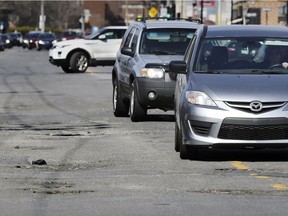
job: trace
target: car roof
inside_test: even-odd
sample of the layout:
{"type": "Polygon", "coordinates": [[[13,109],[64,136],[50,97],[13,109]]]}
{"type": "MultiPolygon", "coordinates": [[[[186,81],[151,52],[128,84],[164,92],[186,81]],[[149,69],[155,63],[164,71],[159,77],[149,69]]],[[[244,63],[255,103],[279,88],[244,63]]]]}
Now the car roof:
{"type": "Polygon", "coordinates": [[[103,27],[103,29],[126,29],[129,27],[125,26],[105,26],[107,27],[103,27]]]}
{"type": "Polygon", "coordinates": [[[138,25],[139,27],[148,29],[159,28],[198,28],[199,24],[199,23],[193,21],[181,20],[147,20],[145,21],[136,21],[132,24],[134,25],[138,25]]]}
{"type": "Polygon", "coordinates": [[[258,37],[282,37],[287,38],[288,36],[288,28],[285,26],[279,26],[259,25],[229,25],[225,26],[207,26],[207,30],[206,37],[258,37]]]}

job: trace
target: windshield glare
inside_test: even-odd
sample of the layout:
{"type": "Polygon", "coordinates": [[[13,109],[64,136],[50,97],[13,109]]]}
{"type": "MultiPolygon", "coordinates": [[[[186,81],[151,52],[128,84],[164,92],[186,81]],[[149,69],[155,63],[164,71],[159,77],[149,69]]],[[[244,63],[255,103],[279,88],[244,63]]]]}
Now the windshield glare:
{"type": "Polygon", "coordinates": [[[140,44],[140,48],[139,53],[142,54],[146,54],[167,55],[184,55],[184,54],[189,43],[194,33],[194,30],[188,29],[148,29],[144,32],[143,32],[140,44]]]}
{"type": "Polygon", "coordinates": [[[270,38],[216,38],[208,38],[203,41],[195,67],[195,71],[205,73],[205,72],[214,73],[273,73],[288,73],[288,39],[270,38]]]}

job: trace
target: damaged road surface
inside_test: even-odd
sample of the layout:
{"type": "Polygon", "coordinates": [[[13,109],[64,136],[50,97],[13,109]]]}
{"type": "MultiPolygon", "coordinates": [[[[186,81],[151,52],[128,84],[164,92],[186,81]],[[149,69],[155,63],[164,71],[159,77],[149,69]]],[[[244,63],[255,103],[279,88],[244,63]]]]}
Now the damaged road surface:
{"type": "Polygon", "coordinates": [[[181,160],[174,149],[174,119],[173,112],[165,112],[158,110],[151,110],[148,119],[142,122],[132,123],[129,118],[115,118],[112,109],[112,96],[111,67],[101,67],[89,68],[86,74],[64,74],[61,69],[49,65],[47,51],[39,52],[15,47],[2,53],[0,59],[0,205],[1,215],[58,216],[98,215],[103,216],[145,216],[149,215],[162,216],[188,215],[198,216],[217,215],[226,216],[237,215],[242,216],[287,215],[288,191],[288,150],[206,150],[200,151],[200,159],[195,161],[181,160]]]}

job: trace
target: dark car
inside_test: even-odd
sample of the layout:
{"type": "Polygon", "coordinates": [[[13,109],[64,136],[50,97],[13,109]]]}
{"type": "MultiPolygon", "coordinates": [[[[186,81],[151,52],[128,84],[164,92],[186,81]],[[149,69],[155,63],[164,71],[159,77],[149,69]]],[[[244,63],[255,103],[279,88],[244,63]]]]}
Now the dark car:
{"type": "Polygon", "coordinates": [[[67,31],[62,32],[60,36],[60,40],[68,40],[80,38],[83,38],[82,34],[83,35],[81,32],[71,30],[67,30],[67,31]]]}
{"type": "Polygon", "coordinates": [[[37,31],[31,31],[27,33],[26,33],[25,37],[23,39],[22,47],[25,48],[32,49],[36,47],[36,43],[37,39],[41,32],[37,31]]]}
{"type": "Polygon", "coordinates": [[[12,48],[12,45],[10,36],[7,34],[0,34],[0,36],[4,44],[5,48],[12,48]]]}
{"type": "Polygon", "coordinates": [[[47,32],[43,33],[39,34],[39,35],[36,42],[36,47],[38,51],[42,50],[43,49],[49,50],[53,45],[54,42],[56,42],[56,37],[54,33],[47,32]]]}
{"type": "Polygon", "coordinates": [[[2,37],[0,37],[0,51],[4,51],[5,49],[5,45],[2,40],[2,37]]]}
{"type": "Polygon", "coordinates": [[[126,116],[130,113],[130,119],[134,122],[144,120],[147,114],[147,109],[160,109],[166,111],[174,109],[174,101],[175,75],[169,72],[168,65],[171,60],[178,60],[183,59],[184,54],[189,43],[199,25],[198,22],[182,20],[165,20],[157,21],[153,20],[136,21],[131,24],[125,34],[120,48],[117,54],[116,61],[112,73],[113,95],[113,108],[115,117],[126,116]]]}
{"type": "Polygon", "coordinates": [[[21,33],[19,32],[11,32],[13,33],[9,33],[9,35],[11,39],[12,46],[20,46],[22,45],[23,37],[21,33]]]}
{"type": "Polygon", "coordinates": [[[227,26],[202,26],[197,31],[182,61],[172,61],[169,65],[170,72],[178,73],[175,90],[175,150],[180,152],[181,159],[197,159],[199,148],[213,149],[218,148],[229,149],[238,148],[247,149],[288,148],[288,96],[287,92],[288,86],[288,28],[284,26],[238,25],[229,25],[227,26]],[[231,55],[231,43],[241,44],[240,48],[231,55]]]}

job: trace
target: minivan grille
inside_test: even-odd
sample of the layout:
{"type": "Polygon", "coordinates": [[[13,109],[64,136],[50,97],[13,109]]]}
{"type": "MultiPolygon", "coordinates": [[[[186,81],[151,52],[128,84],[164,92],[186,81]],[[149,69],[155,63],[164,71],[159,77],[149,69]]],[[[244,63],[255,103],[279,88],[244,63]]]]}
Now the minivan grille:
{"type": "Polygon", "coordinates": [[[267,119],[250,119],[238,121],[237,119],[233,119],[229,118],[224,120],[221,126],[220,130],[218,134],[218,138],[224,139],[241,140],[273,140],[288,139],[288,120],[280,118],[276,118],[272,120],[270,118],[267,122],[267,119]]]}
{"type": "Polygon", "coordinates": [[[226,104],[230,107],[243,111],[253,113],[258,113],[258,114],[269,111],[283,107],[286,103],[286,101],[278,102],[262,102],[262,106],[263,106],[261,111],[257,112],[251,110],[250,105],[251,102],[239,102],[225,101],[226,104]]]}

